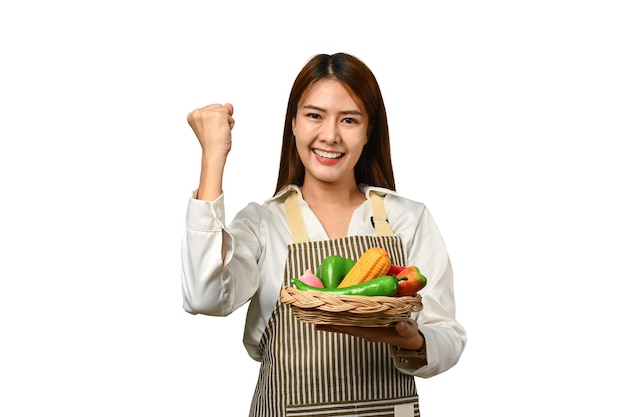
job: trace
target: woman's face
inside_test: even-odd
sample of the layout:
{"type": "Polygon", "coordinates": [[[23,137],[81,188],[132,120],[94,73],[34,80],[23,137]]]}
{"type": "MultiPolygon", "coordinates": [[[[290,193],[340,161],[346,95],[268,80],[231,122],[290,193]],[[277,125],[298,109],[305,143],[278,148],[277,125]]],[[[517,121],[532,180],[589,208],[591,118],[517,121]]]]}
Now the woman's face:
{"type": "Polygon", "coordinates": [[[292,127],[295,138],[297,151],[305,169],[305,182],[313,180],[327,183],[352,185],[355,183],[354,168],[367,141],[368,117],[360,102],[355,100],[343,84],[335,79],[316,81],[303,96],[298,105],[296,117],[292,120],[292,127]]]}

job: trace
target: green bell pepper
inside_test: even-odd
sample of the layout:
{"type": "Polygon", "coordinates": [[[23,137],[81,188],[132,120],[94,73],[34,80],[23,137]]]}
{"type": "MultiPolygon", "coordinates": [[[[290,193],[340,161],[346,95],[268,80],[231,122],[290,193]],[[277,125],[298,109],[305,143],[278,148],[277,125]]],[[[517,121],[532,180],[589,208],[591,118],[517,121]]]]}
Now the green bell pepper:
{"type": "Polygon", "coordinates": [[[325,288],[330,289],[335,288],[339,285],[341,281],[356,262],[354,260],[336,255],[332,255],[325,258],[317,270],[316,274],[320,279],[324,285],[325,288]]]}
{"type": "Polygon", "coordinates": [[[304,283],[298,279],[294,278],[291,281],[298,290],[305,291],[320,291],[340,295],[354,295],[377,296],[392,296],[397,290],[399,281],[396,277],[390,276],[381,276],[356,285],[340,288],[317,288],[304,283]]]}

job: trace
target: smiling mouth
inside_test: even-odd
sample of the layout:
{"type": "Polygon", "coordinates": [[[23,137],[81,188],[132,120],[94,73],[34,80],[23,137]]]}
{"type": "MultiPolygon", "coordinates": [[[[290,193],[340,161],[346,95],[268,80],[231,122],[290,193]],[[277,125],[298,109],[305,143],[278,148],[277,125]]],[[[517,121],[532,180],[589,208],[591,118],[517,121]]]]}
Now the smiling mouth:
{"type": "Polygon", "coordinates": [[[316,149],[312,151],[317,155],[324,158],[329,159],[337,159],[345,155],[345,153],[329,152],[316,149]]]}

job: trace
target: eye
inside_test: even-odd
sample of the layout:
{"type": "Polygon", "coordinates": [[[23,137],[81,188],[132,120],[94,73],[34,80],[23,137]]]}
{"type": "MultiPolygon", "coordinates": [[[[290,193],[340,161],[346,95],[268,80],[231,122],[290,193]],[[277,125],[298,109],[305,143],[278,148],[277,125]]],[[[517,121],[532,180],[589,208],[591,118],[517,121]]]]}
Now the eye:
{"type": "Polygon", "coordinates": [[[358,123],[358,120],[353,118],[348,117],[348,118],[343,119],[343,122],[347,124],[354,124],[358,123]]]}
{"type": "Polygon", "coordinates": [[[322,116],[316,113],[314,113],[310,112],[312,113],[307,113],[306,116],[307,118],[316,119],[320,119],[321,117],[322,116]]]}

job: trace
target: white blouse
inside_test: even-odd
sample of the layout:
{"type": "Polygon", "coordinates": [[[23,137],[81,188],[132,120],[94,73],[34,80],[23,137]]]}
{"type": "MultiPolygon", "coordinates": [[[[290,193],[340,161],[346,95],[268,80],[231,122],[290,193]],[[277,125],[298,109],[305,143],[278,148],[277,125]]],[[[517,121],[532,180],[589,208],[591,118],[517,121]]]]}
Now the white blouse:
{"type": "MultiPolygon", "coordinates": [[[[225,224],[224,194],[210,202],[197,200],[195,192],[189,200],[186,218],[186,228],[182,243],[182,271],[183,307],[188,313],[215,316],[227,316],[250,300],[243,339],[244,344],[252,359],[260,360],[257,347],[278,299],[283,280],[288,245],[293,242],[284,209],[284,201],[289,190],[294,189],[299,193],[302,214],[311,241],[329,239],[322,225],[302,197],[299,187],[292,185],[262,204],[250,203],[237,214],[229,226],[225,224]]],[[[453,286],[453,274],[447,251],[433,218],[424,204],[400,196],[394,191],[378,187],[362,186],[361,190],[368,196],[371,189],[383,197],[388,221],[394,232],[402,241],[408,265],[416,265],[428,280],[426,287],[420,291],[424,308],[416,317],[419,327],[425,338],[428,364],[416,370],[399,370],[420,377],[430,377],[446,371],[457,363],[466,344],[466,332],[457,320],[453,286]]],[[[347,235],[376,235],[371,220],[373,212],[369,199],[354,211],[347,235]]]]}

